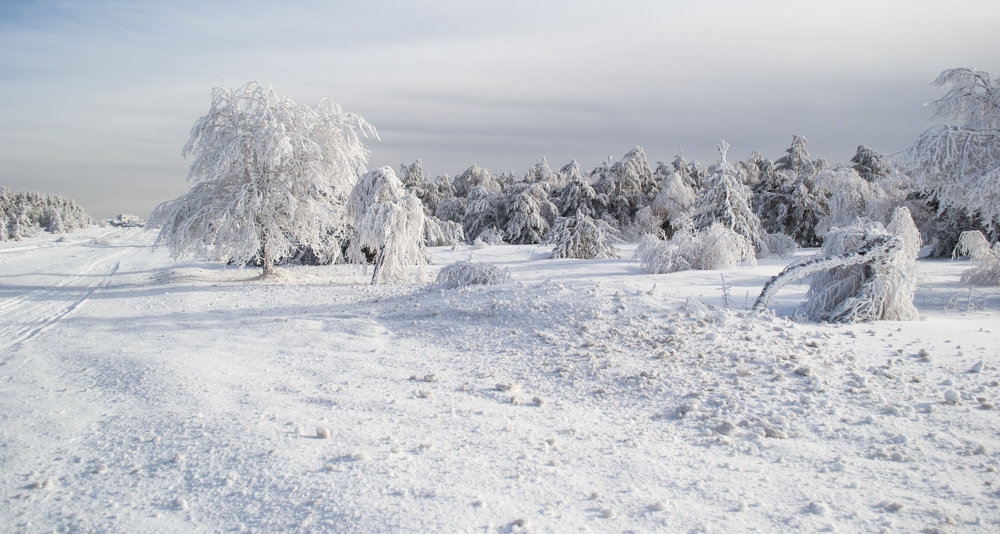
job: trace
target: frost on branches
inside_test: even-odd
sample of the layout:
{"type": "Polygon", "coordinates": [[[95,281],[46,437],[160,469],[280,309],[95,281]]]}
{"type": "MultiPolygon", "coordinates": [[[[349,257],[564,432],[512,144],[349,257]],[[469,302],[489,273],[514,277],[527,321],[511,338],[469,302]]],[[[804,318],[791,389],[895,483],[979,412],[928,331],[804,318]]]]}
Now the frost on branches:
{"type": "Polygon", "coordinates": [[[915,264],[920,245],[920,236],[907,209],[901,206],[895,210],[887,227],[876,221],[862,220],[851,226],[835,229],[828,233],[820,253],[788,266],[765,285],[754,306],[757,311],[764,310],[777,290],[789,283],[811,276],[805,309],[806,316],[811,320],[834,322],[855,322],[881,320],[912,320],[918,316],[913,303],[915,284],[915,264]]]}
{"type": "Polygon", "coordinates": [[[196,122],[181,154],[194,157],[188,179],[198,183],[186,194],[155,208],[149,224],[161,226],[157,242],[166,244],[175,256],[193,255],[241,265],[259,261],[265,276],[272,273],[276,262],[302,247],[330,254],[340,254],[336,236],[343,235],[346,224],[343,201],[367,163],[368,152],[359,136],[377,135],[374,128],[360,116],[344,112],[337,104],[325,99],[313,108],[296,104],[288,97],[279,97],[272,89],[252,82],[234,90],[213,88],[210,111],[196,122]]]}
{"type": "Polygon", "coordinates": [[[555,245],[550,258],[604,259],[619,258],[617,252],[612,244],[613,228],[605,222],[600,220],[596,220],[578,211],[575,216],[558,218],[547,236],[545,243],[555,245]]]}
{"type": "Polygon", "coordinates": [[[348,213],[354,227],[347,256],[352,262],[367,264],[369,257],[373,258],[374,267],[371,284],[407,282],[406,266],[427,263],[423,247],[424,237],[424,211],[420,201],[414,194],[406,194],[401,182],[390,166],[386,166],[365,174],[351,192],[348,202],[348,213]]]}
{"type": "Polygon", "coordinates": [[[640,262],[643,271],[652,274],[661,274],[686,270],[712,270],[729,268],[742,263],[755,263],[755,252],[753,244],[745,237],[715,221],[708,227],[697,230],[689,224],[684,226],[667,241],[648,234],[642,238],[633,258],[640,262]]]}
{"type": "Polygon", "coordinates": [[[995,243],[991,246],[981,231],[965,231],[961,235],[954,253],[955,257],[962,256],[967,257],[974,263],[974,267],[962,273],[961,282],[976,285],[1000,285],[1000,242],[995,243]]]}
{"type": "Polygon", "coordinates": [[[991,80],[989,73],[966,68],[944,70],[933,83],[942,87],[950,86],[945,95],[932,103],[933,116],[952,123],[932,127],[923,133],[901,157],[901,164],[914,179],[915,185],[937,201],[940,209],[959,208],[979,215],[986,224],[1000,224],[1000,79],[991,80]]]}

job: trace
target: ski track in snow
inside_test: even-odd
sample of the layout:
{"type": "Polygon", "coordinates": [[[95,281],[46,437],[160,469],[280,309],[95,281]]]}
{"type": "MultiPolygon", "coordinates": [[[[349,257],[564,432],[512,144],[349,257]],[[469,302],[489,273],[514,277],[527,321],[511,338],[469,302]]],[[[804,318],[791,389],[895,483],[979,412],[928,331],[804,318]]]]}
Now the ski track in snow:
{"type": "MultiPolygon", "coordinates": [[[[539,246],[434,251],[437,265],[474,257],[510,266],[513,284],[444,291],[424,286],[366,287],[366,275],[346,266],[288,268],[278,280],[257,280],[255,271],[168,262],[162,251],[147,253],[148,234],[124,233],[120,250],[81,245],[45,252],[53,267],[62,286],[32,289],[0,313],[26,312],[40,329],[3,350],[10,362],[0,368],[0,530],[24,531],[486,531],[490,532],[637,531],[995,531],[1000,525],[996,396],[1000,358],[994,333],[1000,290],[969,290],[956,282],[960,266],[928,262],[916,303],[927,321],[846,325],[808,324],[722,305],[718,271],[642,276],[629,261],[546,260],[539,246]]],[[[783,266],[779,263],[725,272],[732,299],[750,304],[765,280],[783,266]]],[[[786,314],[802,299],[802,285],[784,288],[774,306],[786,314]]],[[[27,268],[0,265],[6,275],[27,268]]]]}

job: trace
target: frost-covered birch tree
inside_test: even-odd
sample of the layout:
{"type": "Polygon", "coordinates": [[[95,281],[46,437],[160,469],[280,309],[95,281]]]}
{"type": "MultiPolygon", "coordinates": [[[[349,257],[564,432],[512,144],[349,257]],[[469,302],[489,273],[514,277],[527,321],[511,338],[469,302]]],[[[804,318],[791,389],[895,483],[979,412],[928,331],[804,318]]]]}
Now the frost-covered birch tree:
{"type": "Polygon", "coordinates": [[[938,202],[939,209],[958,208],[980,216],[985,224],[1000,224],[1000,78],[991,79],[989,73],[968,68],[955,68],[942,71],[933,84],[948,88],[944,95],[930,104],[933,118],[941,119],[947,123],[931,127],[919,136],[915,143],[902,154],[901,163],[917,186],[938,202]]]}
{"type": "Polygon", "coordinates": [[[344,112],[339,106],[326,98],[313,108],[297,104],[289,97],[279,97],[272,88],[251,82],[235,90],[213,88],[210,111],[196,121],[181,155],[193,157],[188,179],[197,183],[187,194],[156,207],[149,223],[161,227],[157,243],[166,244],[175,256],[193,255],[242,265],[259,261],[265,276],[273,273],[275,262],[301,247],[339,254],[340,247],[330,243],[346,226],[344,201],[367,162],[368,152],[360,137],[377,134],[374,128],[359,115],[344,112]]]}
{"type": "Polygon", "coordinates": [[[406,194],[402,183],[391,167],[386,166],[363,175],[351,192],[347,205],[347,212],[354,228],[348,253],[349,260],[365,265],[369,256],[373,256],[374,266],[371,284],[402,282],[407,280],[405,268],[410,265],[419,265],[427,262],[423,249],[424,233],[424,211],[420,201],[413,193],[406,194]]]}

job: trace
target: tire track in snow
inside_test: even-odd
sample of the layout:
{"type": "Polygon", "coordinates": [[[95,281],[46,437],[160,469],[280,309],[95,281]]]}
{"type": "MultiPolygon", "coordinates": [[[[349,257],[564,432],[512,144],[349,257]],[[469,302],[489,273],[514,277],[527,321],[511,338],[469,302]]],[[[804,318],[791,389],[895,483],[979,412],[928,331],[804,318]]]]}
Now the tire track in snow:
{"type": "MultiPolygon", "coordinates": [[[[0,352],[5,352],[9,349],[47,330],[77,308],[99,289],[108,286],[120,267],[118,259],[125,251],[117,251],[100,257],[86,265],[83,269],[76,273],[62,278],[55,284],[30,290],[22,294],[0,301],[0,352]]],[[[7,354],[0,357],[0,365],[6,364],[13,355],[7,354]]]]}

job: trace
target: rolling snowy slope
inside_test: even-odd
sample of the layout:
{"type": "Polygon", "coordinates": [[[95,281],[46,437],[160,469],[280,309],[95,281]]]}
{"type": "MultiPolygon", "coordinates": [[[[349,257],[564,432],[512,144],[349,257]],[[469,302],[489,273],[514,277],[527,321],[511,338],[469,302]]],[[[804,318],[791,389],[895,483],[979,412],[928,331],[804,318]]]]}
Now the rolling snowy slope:
{"type": "Polygon", "coordinates": [[[285,267],[277,278],[259,280],[257,270],[170,260],[142,230],[90,230],[58,240],[50,236],[0,246],[0,532],[68,530],[130,532],[323,530],[349,532],[396,531],[574,532],[579,531],[933,531],[992,532],[1000,529],[1000,413],[1000,288],[968,288],[957,281],[965,262],[922,261],[916,301],[921,321],[824,326],[789,319],[807,286],[782,289],[767,316],[746,312],[766,280],[786,264],[780,260],[724,271],[643,275],[635,262],[623,260],[548,260],[546,246],[434,249],[429,281],[442,265],[471,258],[509,268],[511,284],[441,291],[428,283],[371,287],[358,267],[285,267]]]}

